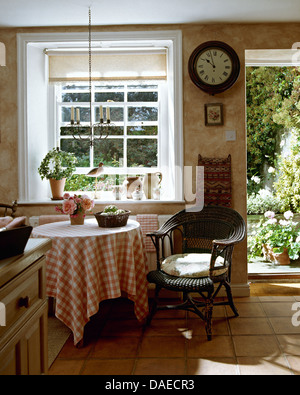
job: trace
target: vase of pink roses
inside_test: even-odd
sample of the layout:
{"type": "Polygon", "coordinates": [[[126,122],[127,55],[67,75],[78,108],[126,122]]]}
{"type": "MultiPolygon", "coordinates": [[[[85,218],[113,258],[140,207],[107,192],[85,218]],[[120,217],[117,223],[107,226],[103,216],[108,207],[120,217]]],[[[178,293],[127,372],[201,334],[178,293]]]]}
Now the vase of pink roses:
{"type": "Polygon", "coordinates": [[[87,195],[76,195],[72,196],[68,193],[63,194],[63,202],[61,206],[56,206],[56,211],[70,216],[71,225],[83,225],[85,216],[86,216],[86,212],[91,210],[94,206],[94,200],[90,199],[87,195]]]}

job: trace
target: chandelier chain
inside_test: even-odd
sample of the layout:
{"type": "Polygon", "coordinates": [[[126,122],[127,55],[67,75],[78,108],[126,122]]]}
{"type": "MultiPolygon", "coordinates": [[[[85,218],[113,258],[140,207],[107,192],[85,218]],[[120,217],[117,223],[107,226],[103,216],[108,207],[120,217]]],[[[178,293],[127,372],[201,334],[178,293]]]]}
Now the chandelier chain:
{"type": "MultiPolygon", "coordinates": [[[[89,102],[90,108],[90,121],[89,134],[90,146],[93,146],[96,141],[107,138],[109,133],[113,130],[115,126],[110,122],[110,118],[108,116],[105,123],[100,116],[100,122],[96,123],[93,123],[93,115],[92,108],[93,110],[92,101],[92,27],[91,8],[89,8],[89,15],[88,38],[88,52],[89,74],[89,94],[90,98],[89,102]]],[[[86,134],[82,135],[80,130],[82,127],[80,123],[80,117],[79,115],[76,125],[73,120],[71,116],[71,124],[67,128],[72,132],[73,139],[78,140],[86,140],[86,134]]]]}

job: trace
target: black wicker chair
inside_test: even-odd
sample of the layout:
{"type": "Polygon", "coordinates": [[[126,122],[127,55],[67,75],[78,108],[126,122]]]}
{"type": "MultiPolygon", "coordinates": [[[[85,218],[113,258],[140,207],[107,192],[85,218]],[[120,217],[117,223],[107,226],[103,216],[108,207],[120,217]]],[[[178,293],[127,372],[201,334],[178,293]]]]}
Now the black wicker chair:
{"type": "Polygon", "coordinates": [[[208,340],[211,340],[212,332],[211,326],[213,305],[229,305],[236,316],[239,316],[233,301],[230,284],[231,278],[231,265],[234,246],[245,238],[246,230],[245,222],[239,213],[230,208],[218,206],[207,206],[199,211],[183,210],[174,215],[157,231],[147,234],[152,240],[156,248],[157,262],[157,269],[148,273],[147,278],[149,282],[156,284],[155,295],[147,322],[149,325],[157,309],[181,309],[194,312],[204,321],[208,340]],[[159,293],[162,288],[183,293],[183,303],[175,305],[162,306],[158,304],[159,293]],[[223,285],[226,290],[228,300],[216,302],[215,299],[223,285]],[[201,298],[192,296],[197,292],[201,298]],[[182,251],[177,251],[179,245],[182,251]]]}

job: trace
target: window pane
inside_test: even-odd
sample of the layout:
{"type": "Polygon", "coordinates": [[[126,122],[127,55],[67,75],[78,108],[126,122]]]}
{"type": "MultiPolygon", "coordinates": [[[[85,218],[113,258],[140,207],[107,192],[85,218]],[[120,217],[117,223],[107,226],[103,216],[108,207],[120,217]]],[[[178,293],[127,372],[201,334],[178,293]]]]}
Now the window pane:
{"type": "Polygon", "coordinates": [[[96,83],[95,85],[95,89],[98,90],[122,90],[124,89],[124,85],[118,85],[114,84],[110,85],[110,84],[105,85],[101,85],[96,83]]]}
{"type": "Polygon", "coordinates": [[[124,100],[124,93],[122,92],[96,92],[95,95],[95,101],[98,102],[106,102],[109,100],[111,100],[115,102],[123,102],[124,100]]]}
{"type": "Polygon", "coordinates": [[[95,142],[94,147],[94,166],[98,166],[99,162],[103,162],[105,166],[119,167],[120,159],[124,158],[123,143],[123,139],[104,139],[95,142]]]}
{"type": "Polygon", "coordinates": [[[60,129],[60,133],[62,136],[73,135],[80,135],[78,134],[85,135],[89,135],[90,133],[90,128],[88,127],[80,127],[82,126],[77,127],[76,125],[72,127],[61,127],[60,129]]]}
{"type": "Polygon", "coordinates": [[[73,174],[71,178],[67,180],[66,179],[65,191],[94,191],[95,189],[95,178],[93,177],[89,177],[85,175],[79,174],[73,174]]]}
{"type": "Polygon", "coordinates": [[[153,89],[151,90],[156,89],[158,88],[158,85],[151,85],[140,83],[141,84],[132,85],[128,85],[128,89],[136,89],[134,90],[143,89],[148,89],[146,90],[153,89]]]}
{"type": "Polygon", "coordinates": [[[89,141],[82,140],[66,139],[61,139],[61,150],[64,151],[73,153],[76,157],[78,161],[76,164],[77,167],[90,167],[90,148],[89,141]]]}
{"type": "Polygon", "coordinates": [[[104,138],[108,136],[117,135],[123,135],[124,133],[124,127],[122,126],[107,126],[103,128],[101,128],[95,127],[94,131],[94,135],[97,136],[102,135],[104,138]]]}
{"type": "Polygon", "coordinates": [[[127,134],[130,135],[157,135],[158,133],[158,126],[156,125],[154,126],[133,126],[127,127],[127,134]]]}
{"type": "Polygon", "coordinates": [[[82,107],[78,110],[80,110],[80,121],[83,122],[90,122],[90,108],[86,108],[82,107]]]}
{"type": "Polygon", "coordinates": [[[62,122],[66,122],[70,123],[71,119],[71,108],[69,107],[70,108],[64,107],[62,107],[61,110],[62,122]]]}
{"type": "Polygon", "coordinates": [[[156,107],[129,107],[128,110],[128,120],[131,121],[157,121],[158,119],[158,108],[156,107]]]}
{"type": "MultiPolygon", "coordinates": [[[[123,107],[111,107],[110,110],[110,116],[111,122],[123,122],[124,118],[124,111],[123,107]]],[[[99,122],[100,118],[100,110],[98,105],[96,108],[95,106],[95,116],[96,122],[99,122]]],[[[106,107],[103,106],[103,115],[105,123],[107,121],[106,114],[106,107]]]]}
{"type": "Polygon", "coordinates": [[[89,90],[89,86],[87,85],[68,84],[62,86],[62,90],[66,91],[71,90],[89,90]]]}
{"type": "Polygon", "coordinates": [[[129,167],[135,167],[139,166],[144,167],[148,167],[157,166],[157,139],[127,139],[127,161],[129,167]]]}
{"type": "MultiPolygon", "coordinates": [[[[89,122],[90,120],[90,109],[87,107],[80,107],[80,121],[83,122],[89,122]]],[[[63,107],[61,108],[62,122],[66,122],[70,123],[71,119],[71,107],[63,107]]],[[[76,118],[76,111],[74,107],[74,115],[76,118]]]]}
{"type": "Polygon", "coordinates": [[[158,98],[158,92],[128,92],[128,102],[157,102],[158,98]]]}
{"type": "Polygon", "coordinates": [[[104,175],[104,176],[99,178],[100,182],[98,182],[98,188],[99,186],[102,191],[113,191],[115,187],[115,185],[122,185],[125,180],[127,176],[125,175],[117,175],[113,174],[115,175],[104,175]]]}
{"type": "Polygon", "coordinates": [[[89,102],[90,100],[90,95],[87,91],[87,93],[63,93],[62,96],[62,102],[89,102]]]}

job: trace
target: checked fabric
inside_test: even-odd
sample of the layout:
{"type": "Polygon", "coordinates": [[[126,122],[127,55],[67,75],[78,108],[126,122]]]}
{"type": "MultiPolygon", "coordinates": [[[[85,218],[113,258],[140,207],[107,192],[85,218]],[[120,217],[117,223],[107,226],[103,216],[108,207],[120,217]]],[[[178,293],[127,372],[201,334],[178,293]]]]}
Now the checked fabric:
{"type": "Polygon", "coordinates": [[[128,298],[134,302],[135,315],[139,321],[143,321],[148,315],[148,305],[146,271],[146,258],[142,233],[140,226],[137,222],[129,220],[126,227],[105,229],[98,226],[95,219],[85,221],[84,225],[71,226],[69,221],[47,224],[34,228],[32,233],[32,237],[46,237],[52,239],[52,248],[46,254],[46,287],[47,296],[56,298],[56,317],[72,330],[74,337],[74,345],[78,344],[83,338],[85,325],[89,320],[99,309],[99,303],[104,300],[120,297],[122,291],[126,292],[128,298]]]}
{"type": "Polygon", "coordinates": [[[157,230],[158,228],[158,215],[156,214],[137,214],[136,219],[140,224],[144,240],[144,243],[146,252],[155,252],[156,250],[154,245],[150,237],[147,237],[147,233],[150,233],[157,230]]]}

